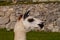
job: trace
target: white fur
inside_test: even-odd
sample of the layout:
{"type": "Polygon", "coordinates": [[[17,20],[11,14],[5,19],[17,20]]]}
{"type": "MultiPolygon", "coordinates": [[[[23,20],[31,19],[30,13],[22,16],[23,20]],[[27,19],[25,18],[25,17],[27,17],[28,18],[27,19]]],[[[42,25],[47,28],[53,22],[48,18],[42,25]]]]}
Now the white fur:
{"type": "Polygon", "coordinates": [[[14,40],[26,40],[26,32],[24,28],[23,21],[22,23],[23,19],[19,20],[21,21],[17,21],[17,22],[14,29],[14,40]]]}
{"type": "Polygon", "coordinates": [[[27,31],[30,31],[36,28],[39,30],[41,28],[37,25],[39,24],[43,22],[44,21],[42,21],[31,16],[30,16],[24,20],[23,23],[27,31]],[[33,18],[35,21],[31,23],[30,24],[27,20],[30,18],[33,18]]]}
{"type": "Polygon", "coordinates": [[[40,27],[37,25],[40,24],[42,21],[31,16],[27,17],[25,20],[22,18],[18,21],[17,22],[14,29],[14,40],[26,40],[26,32],[28,32],[35,29],[36,27],[39,31],[40,27]],[[26,21],[31,18],[32,18],[36,21],[29,23],[31,22],[26,21]]]}

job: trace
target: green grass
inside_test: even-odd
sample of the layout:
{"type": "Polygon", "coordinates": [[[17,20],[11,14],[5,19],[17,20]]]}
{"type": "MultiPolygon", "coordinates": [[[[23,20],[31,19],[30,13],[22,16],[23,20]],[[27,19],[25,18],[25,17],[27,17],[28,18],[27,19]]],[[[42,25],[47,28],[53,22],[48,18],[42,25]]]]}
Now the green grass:
{"type": "Polygon", "coordinates": [[[13,31],[8,32],[4,29],[0,29],[0,40],[13,40],[13,35],[14,35],[13,31]]]}
{"type": "Polygon", "coordinates": [[[26,2],[20,2],[20,1],[15,4],[11,2],[1,1],[0,2],[0,6],[8,6],[13,5],[24,4],[35,4],[46,3],[60,3],[60,1],[49,1],[37,2],[28,2],[30,1],[26,2]]]}
{"type": "Polygon", "coordinates": [[[0,6],[12,5],[11,2],[0,1],[0,6]]]}
{"type": "Polygon", "coordinates": [[[55,33],[49,32],[29,32],[27,35],[27,39],[30,40],[60,40],[60,33],[56,33],[55,31],[55,33]]]}
{"type": "MultiPolygon", "coordinates": [[[[32,32],[33,31],[27,33],[27,40],[60,40],[60,33],[54,32],[55,33],[49,32],[36,32],[34,31],[32,32]]],[[[9,31],[8,33],[5,29],[0,29],[0,40],[13,40],[14,36],[14,35],[13,31],[9,31]]]]}

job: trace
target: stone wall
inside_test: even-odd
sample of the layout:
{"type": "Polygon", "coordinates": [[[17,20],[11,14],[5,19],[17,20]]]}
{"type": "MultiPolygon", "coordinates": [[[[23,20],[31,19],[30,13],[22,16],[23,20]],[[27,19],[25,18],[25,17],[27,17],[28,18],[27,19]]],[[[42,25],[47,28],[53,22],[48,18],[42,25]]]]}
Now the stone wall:
{"type": "Polygon", "coordinates": [[[43,3],[39,3],[41,4],[22,4],[16,5],[4,6],[0,6],[0,28],[7,28],[7,30],[12,29],[13,29],[17,19],[18,18],[20,14],[24,14],[28,9],[32,7],[30,14],[30,15],[40,19],[41,20],[45,20],[46,21],[45,24],[44,31],[49,31],[56,32],[60,32],[60,4],[58,3],[47,3],[49,4],[43,3]]]}
{"type": "Polygon", "coordinates": [[[60,0],[31,0],[34,2],[47,2],[52,1],[50,2],[60,1],[60,0]]]}

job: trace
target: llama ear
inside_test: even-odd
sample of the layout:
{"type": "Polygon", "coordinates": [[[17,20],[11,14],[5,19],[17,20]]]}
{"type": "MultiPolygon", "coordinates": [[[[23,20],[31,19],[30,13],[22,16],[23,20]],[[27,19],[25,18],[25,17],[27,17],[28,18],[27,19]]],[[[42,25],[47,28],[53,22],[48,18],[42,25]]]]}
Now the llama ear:
{"type": "Polygon", "coordinates": [[[26,19],[29,15],[30,10],[28,11],[24,14],[24,19],[26,19]]]}

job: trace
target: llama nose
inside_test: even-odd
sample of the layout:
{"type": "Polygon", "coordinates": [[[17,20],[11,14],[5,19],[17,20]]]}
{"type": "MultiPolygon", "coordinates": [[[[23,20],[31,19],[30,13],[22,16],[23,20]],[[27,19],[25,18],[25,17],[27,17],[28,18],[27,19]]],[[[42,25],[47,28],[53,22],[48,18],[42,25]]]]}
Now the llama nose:
{"type": "Polygon", "coordinates": [[[38,24],[40,28],[43,28],[44,26],[44,22],[41,22],[43,23],[38,24]]]}

